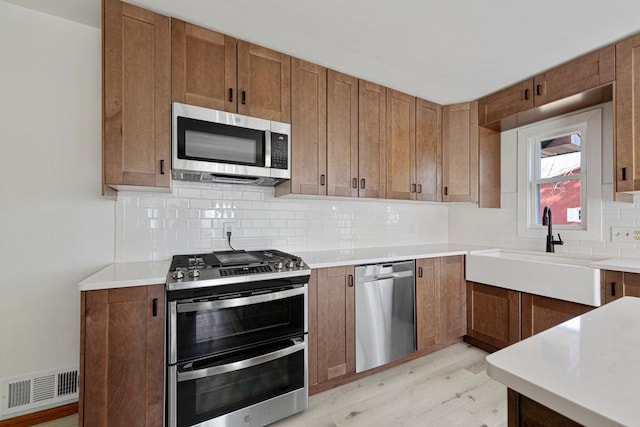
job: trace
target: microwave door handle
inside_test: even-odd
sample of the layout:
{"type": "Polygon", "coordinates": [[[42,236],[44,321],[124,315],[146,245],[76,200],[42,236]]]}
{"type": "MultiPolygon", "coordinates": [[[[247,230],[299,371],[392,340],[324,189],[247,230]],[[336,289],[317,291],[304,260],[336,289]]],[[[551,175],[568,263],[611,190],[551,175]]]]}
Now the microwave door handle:
{"type": "Polygon", "coordinates": [[[276,300],[288,298],[306,293],[306,287],[301,287],[283,291],[282,291],[245,297],[201,302],[177,303],[177,313],[183,313],[210,310],[230,308],[266,302],[270,302],[276,300]]]}
{"type": "Polygon", "coordinates": [[[269,353],[252,358],[223,365],[206,368],[200,370],[187,372],[177,372],[177,382],[187,381],[209,377],[239,370],[265,363],[285,357],[299,351],[304,350],[306,346],[305,342],[298,342],[298,340],[291,340],[295,345],[269,353]]]}
{"type": "Polygon", "coordinates": [[[271,131],[269,130],[265,130],[265,167],[270,168],[271,166],[271,131]]]}

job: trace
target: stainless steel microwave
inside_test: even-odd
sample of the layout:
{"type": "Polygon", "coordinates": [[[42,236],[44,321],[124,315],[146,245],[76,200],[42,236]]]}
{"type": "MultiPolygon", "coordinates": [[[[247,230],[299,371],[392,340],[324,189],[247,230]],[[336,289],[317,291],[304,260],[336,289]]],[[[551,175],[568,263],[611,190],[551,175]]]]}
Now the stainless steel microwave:
{"type": "Polygon", "coordinates": [[[290,124],[283,123],[221,111],[173,102],[172,107],[172,174],[174,179],[191,181],[236,183],[260,185],[274,185],[283,180],[290,179],[291,161],[290,124]]]}

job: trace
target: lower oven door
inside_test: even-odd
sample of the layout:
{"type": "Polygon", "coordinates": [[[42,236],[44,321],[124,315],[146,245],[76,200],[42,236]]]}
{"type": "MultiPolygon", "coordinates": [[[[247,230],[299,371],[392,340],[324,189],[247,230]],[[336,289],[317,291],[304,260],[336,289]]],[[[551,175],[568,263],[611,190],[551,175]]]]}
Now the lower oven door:
{"type": "Polygon", "coordinates": [[[263,426],[306,409],[308,404],[307,361],[306,334],[298,338],[289,339],[234,354],[170,366],[168,376],[169,383],[168,398],[169,405],[168,425],[177,427],[188,426],[263,426]]]}

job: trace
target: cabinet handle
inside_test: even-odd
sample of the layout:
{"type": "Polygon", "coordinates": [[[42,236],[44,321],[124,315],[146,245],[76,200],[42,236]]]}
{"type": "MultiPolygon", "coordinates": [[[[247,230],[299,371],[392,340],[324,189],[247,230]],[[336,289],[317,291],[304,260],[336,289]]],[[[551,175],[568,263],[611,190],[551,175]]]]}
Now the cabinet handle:
{"type": "Polygon", "coordinates": [[[616,296],[616,282],[611,282],[611,296],[616,296]]]}
{"type": "Polygon", "coordinates": [[[624,167],[622,169],[622,180],[625,181],[627,180],[627,169],[628,168],[624,167]]]}
{"type": "Polygon", "coordinates": [[[423,269],[424,268],[420,267],[418,269],[418,277],[421,278],[423,277],[423,269]]]}
{"type": "Polygon", "coordinates": [[[152,302],[152,313],[153,317],[157,317],[158,311],[158,299],[156,298],[154,298],[152,302]]]}
{"type": "Polygon", "coordinates": [[[365,179],[361,179],[361,189],[365,189],[366,185],[366,183],[365,179]]]}
{"type": "Polygon", "coordinates": [[[160,161],[160,174],[163,175],[165,174],[165,161],[166,160],[162,159],[160,161]]]}
{"type": "Polygon", "coordinates": [[[411,192],[414,193],[417,191],[416,188],[416,184],[411,184],[411,192]]]}
{"type": "Polygon", "coordinates": [[[356,189],[358,186],[358,180],[357,178],[353,178],[352,187],[352,188],[356,189]]]}
{"type": "Polygon", "coordinates": [[[536,95],[540,96],[541,94],[542,96],[542,84],[537,84],[536,87],[536,95]]]}
{"type": "Polygon", "coordinates": [[[422,193],[422,185],[420,184],[419,183],[417,187],[418,189],[418,193],[422,193]]]}
{"type": "Polygon", "coordinates": [[[246,92],[244,89],[242,92],[242,98],[241,102],[243,105],[246,104],[246,92]]]}
{"type": "Polygon", "coordinates": [[[348,285],[349,287],[353,287],[354,285],[354,279],[353,275],[348,275],[348,285]]]}
{"type": "Polygon", "coordinates": [[[444,194],[445,196],[448,195],[448,188],[446,185],[444,188],[444,194]]]}
{"type": "Polygon", "coordinates": [[[233,88],[229,88],[229,102],[233,102],[233,88]]]}
{"type": "Polygon", "coordinates": [[[324,174],[322,174],[320,178],[320,184],[321,186],[325,186],[326,182],[326,178],[324,174]]]}
{"type": "Polygon", "coordinates": [[[529,100],[529,90],[528,88],[524,90],[524,100],[529,100]]]}

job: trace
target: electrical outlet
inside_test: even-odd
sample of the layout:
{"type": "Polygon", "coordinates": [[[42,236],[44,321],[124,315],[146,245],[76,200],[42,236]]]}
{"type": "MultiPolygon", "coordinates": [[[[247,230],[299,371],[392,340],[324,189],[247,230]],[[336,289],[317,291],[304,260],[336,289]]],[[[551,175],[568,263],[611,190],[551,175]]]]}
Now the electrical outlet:
{"type": "Polygon", "coordinates": [[[640,229],[633,227],[611,227],[611,242],[617,242],[640,243],[640,229]]]}
{"type": "Polygon", "coordinates": [[[229,222],[225,222],[223,225],[223,232],[224,237],[227,237],[229,233],[233,234],[233,223],[229,222]]]}

